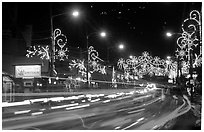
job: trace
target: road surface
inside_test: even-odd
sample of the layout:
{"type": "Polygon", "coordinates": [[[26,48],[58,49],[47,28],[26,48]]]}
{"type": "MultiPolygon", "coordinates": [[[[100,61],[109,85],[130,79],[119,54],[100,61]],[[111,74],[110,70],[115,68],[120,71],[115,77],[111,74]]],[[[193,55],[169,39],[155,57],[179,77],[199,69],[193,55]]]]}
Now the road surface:
{"type": "MultiPolygon", "coordinates": [[[[166,94],[160,89],[152,90],[144,90],[139,92],[134,90],[128,93],[119,93],[106,95],[102,94],[88,95],[82,95],[69,97],[60,102],[55,100],[55,103],[48,106],[46,105],[41,106],[38,110],[26,110],[28,107],[24,110],[16,111],[14,115],[7,117],[3,116],[2,125],[3,130],[69,130],[133,130],[137,129],[142,130],[159,129],[165,125],[165,124],[190,110],[190,104],[188,99],[184,96],[170,95],[166,94]]],[[[37,102],[38,106],[41,103],[37,102]]]]}

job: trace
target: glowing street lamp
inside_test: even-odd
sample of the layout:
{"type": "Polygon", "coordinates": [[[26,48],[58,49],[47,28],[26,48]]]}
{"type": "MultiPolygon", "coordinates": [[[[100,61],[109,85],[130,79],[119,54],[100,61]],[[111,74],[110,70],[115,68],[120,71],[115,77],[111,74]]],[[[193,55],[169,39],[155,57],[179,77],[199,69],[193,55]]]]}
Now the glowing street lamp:
{"type": "Polygon", "coordinates": [[[171,32],[167,32],[166,35],[167,37],[171,37],[173,34],[171,32]]]}
{"type": "Polygon", "coordinates": [[[100,33],[101,38],[102,37],[106,37],[106,31],[105,33],[104,31],[100,33]]]}
{"type": "Polygon", "coordinates": [[[120,49],[124,49],[124,44],[119,44],[118,48],[120,49]]]}
{"type": "MultiPolygon", "coordinates": [[[[90,58],[89,53],[89,37],[96,34],[98,32],[92,32],[94,33],[89,33],[91,34],[86,35],[87,47],[87,84],[88,88],[90,84],[89,75],[89,62],[90,58]]],[[[105,38],[106,36],[106,32],[102,31],[104,32],[100,32],[100,37],[105,38]]]]}
{"type": "Polygon", "coordinates": [[[171,58],[171,56],[167,56],[167,59],[170,60],[171,58]]]}
{"type": "Polygon", "coordinates": [[[79,11],[75,10],[72,12],[72,16],[77,17],[79,16],[79,11]]]}

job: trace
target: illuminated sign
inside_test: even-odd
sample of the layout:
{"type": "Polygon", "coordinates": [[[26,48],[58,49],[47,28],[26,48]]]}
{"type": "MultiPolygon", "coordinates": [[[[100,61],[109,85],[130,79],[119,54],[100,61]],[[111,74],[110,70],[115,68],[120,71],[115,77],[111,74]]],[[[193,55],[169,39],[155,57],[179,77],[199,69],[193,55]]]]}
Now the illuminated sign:
{"type": "Polygon", "coordinates": [[[32,78],[36,77],[34,78],[39,77],[41,77],[41,66],[39,65],[23,65],[21,66],[15,66],[15,77],[18,78],[30,78],[34,77],[32,78]]]}

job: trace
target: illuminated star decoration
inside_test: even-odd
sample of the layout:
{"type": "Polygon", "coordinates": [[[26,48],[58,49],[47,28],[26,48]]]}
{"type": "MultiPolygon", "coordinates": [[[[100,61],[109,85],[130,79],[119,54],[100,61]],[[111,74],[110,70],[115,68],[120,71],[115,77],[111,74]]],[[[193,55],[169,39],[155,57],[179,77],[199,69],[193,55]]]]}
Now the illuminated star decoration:
{"type": "Polygon", "coordinates": [[[86,75],[86,70],[87,70],[84,64],[84,60],[80,60],[79,59],[75,60],[72,60],[71,63],[68,64],[72,67],[78,68],[77,69],[80,71],[78,72],[82,74],[81,75],[85,77],[86,75]]]}
{"type": "Polygon", "coordinates": [[[45,46],[37,45],[35,46],[30,46],[30,47],[27,51],[26,57],[27,56],[29,59],[31,57],[38,56],[42,59],[50,60],[49,50],[49,46],[47,45],[45,46]]]}
{"type": "Polygon", "coordinates": [[[67,43],[67,39],[65,35],[61,33],[61,30],[59,29],[55,29],[54,32],[54,46],[55,48],[54,53],[55,51],[54,55],[55,59],[60,59],[60,61],[64,61],[65,58],[68,59],[68,55],[65,53],[69,52],[67,47],[66,49],[65,47],[67,43]]]}

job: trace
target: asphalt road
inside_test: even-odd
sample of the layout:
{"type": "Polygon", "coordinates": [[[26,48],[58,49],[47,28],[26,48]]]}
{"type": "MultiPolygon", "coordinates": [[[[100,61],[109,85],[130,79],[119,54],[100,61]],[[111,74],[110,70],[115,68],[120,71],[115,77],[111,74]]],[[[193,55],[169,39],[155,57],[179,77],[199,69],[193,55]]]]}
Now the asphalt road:
{"type": "Polygon", "coordinates": [[[81,95],[80,98],[75,97],[74,102],[73,100],[67,104],[63,103],[56,103],[49,107],[45,107],[45,109],[40,108],[39,111],[30,111],[26,114],[18,114],[18,116],[14,116],[7,118],[3,118],[2,122],[2,126],[3,130],[65,130],[133,130],[137,129],[141,130],[152,129],[159,129],[165,125],[169,121],[170,121],[188,111],[191,107],[189,102],[187,98],[185,97],[173,95],[165,95],[162,91],[157,89],[158,90],[148,90],[138,93],[134,91],[127,93],[121,93],[106,95],[101,94],[97,95],[81,95]]]}

